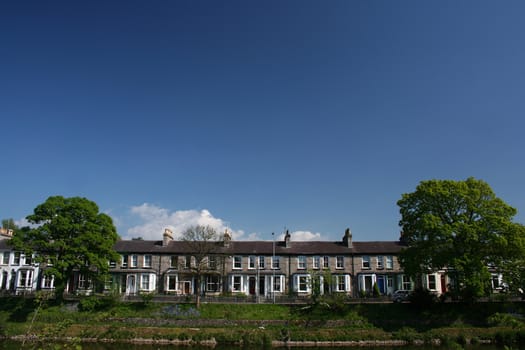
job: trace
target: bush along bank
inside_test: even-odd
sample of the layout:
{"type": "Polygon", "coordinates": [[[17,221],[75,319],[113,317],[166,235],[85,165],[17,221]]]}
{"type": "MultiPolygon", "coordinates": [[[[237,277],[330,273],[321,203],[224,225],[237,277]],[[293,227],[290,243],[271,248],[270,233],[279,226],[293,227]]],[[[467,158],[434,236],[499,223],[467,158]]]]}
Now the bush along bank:
{"type": "Polygon", "coordinates": [[[4,298],[0,299],[0,337],[23,341],[65,340],[72,343],[89,342],[112,342],[215,346],[225,344],[271,347],[282,346],[397,346],[415,344],[439,345],[449,348],[469,344],[490,343],[511,346],[525,345],[525,329],[522,303],[436,304],[423,308],[410,304],[346,304],[334,302],[303,306],[295,306],[252,304],[203,304],[198,310],[192,304],[129,303],[97,301],[92,297],[80,302],[56,305],[51,301],[42,302],[34,299],[4,298]]]}

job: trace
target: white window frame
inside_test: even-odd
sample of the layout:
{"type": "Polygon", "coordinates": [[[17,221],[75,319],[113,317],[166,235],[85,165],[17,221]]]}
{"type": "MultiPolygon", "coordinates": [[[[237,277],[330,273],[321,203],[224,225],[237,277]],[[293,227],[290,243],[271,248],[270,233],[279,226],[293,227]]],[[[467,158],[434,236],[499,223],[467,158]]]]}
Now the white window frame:
{"type": "Polygon", "coordinates": [[[209,292],[218,292],[220,291],[220,287],[221,281],[220,277],[221,276],[213,274],[215,275],[207,275],[206,278],[206,291],[209,292]]]}
{"type": "Polygon", "coordinates": [[[407,290],[412,290],[412,282],[409,276],[407,275],[402,275],[402,288],[400,289],[407,290]]]}
{"type": "Polygon", "coordinates": [[[389,255],[387,256],[386,257],[386,265],[385,263],[386,269],[393,269],[393,256],[389,255]]]}
{"type": "Polygon", "coordinates": [[[369,269],[371,268],[370,261],[370,256],[364,255],[366,256],[362,256],[362,269],[369,269]]]}
{"type": "Polygon", "coordinates": [[[323,269],[330,269],[330,260],[329,256],[324,256],[323,259],[323,269]]]}
{"type": "Polygon", "coordinates": [[[14,252],[14,256],[13,263],[12,265],[17,266],[19,266],[21,261],[21,252],[14,252]]]}
{"type": "Polygon", "coordinates": [[[351,283],[351,279],[349,274],[342,274],[340,275],[334,275],[335,279],[335,290],[338,292],[350,292],[351,283]]]}
{"type": "Polygon", "coordinates": [[[178,285],[179,285],[178,276],[177,274],[168,274],[166,277],[166,290],[170,292],[175,292],[179,290],[178,285]],[[170,282],[172,282],[173,280],[174,288],[170,288],[170,282]]]}
{"type": "Polygon", "coordinates": [[[130,267],[132,268],[136,268],[138,265],[138,255],[134,254],[132,255],[131,256],[130,267]]]}
{"type": "Polygon", "coordinates": [[[122,257],[121,264],[122,268],[126,268],[128,267],[128,263],[129,255],[122,255],[122,257]]]}
{"type": "Polygon", "coordinates": [[[78,277],[78,289],[82,289],[85,290],[89,289],[92,281],[83,274],[79,274],[78,277]]]}
{"type": "Polygon", "coordinates": [[[280,270],[280,257],[278,256],[273,256],[272,259],[272,269],[278,270],[279,268],[280,270]]]}
{"type": "Polygon", "coordinates": [[[141,274],[140,277],[140,290],[145,291],[149,291],[150,283],[150,275],[148,274],[141,274]]]}
{"type": "Polygon", "coordinates": [[[46,276],[45,273],[42,277],[41,285],[42,289],[53,289],[54,287],[54,276],[46,276]]]}
{"type": "Polygon", "coordinates": [[[377,269],[384,269],[384,256],[380,256],[382,255],[378,256],[377,255],[377,260],[376,265],[377,269]]]}
{"type": "Polygon", "coordinates": [[[297,257],[297,269],[300,270],[306,270],[307,266],[307,257],[303,255],[301,255],[297,257]]]}
{"type": "Polygon", "coordinates": [[[251,270],[256,268],[256,256],[252,255],[251,254],[248,258],[248,269],[252,269],[251,270]]]}
{"type": "Polygon", "coordinates": [[[259,270],[264,270],[265,268],[265,257],[263,256],[259,256],[258,259],[258,266],[259,270]]]}
{"type": "Polygon", "coordinates": [[[232,265],[232,269],[237,270],[243,269],[242,268],[242,256],[234,256],[233,258],[232,265]]]}
{"type": "Polygon", "coordinates": [[[240,293],[244,291],[243,278],[243,276],[241,275],[232,275],[231,278],[231,291],[235,293],[240,293]],[[235,287],[238,286],[237,288],[235,287]],[[238,283],[237,281],[238,279],[238,283]]]}
{"type": "Polygon", "coordinates": [[[208,269],[212,270],[216,270],[217,268],[217,257],[212,255],[207,257],[207,263],[208,269]]]}
{"type": "Polygon", "coordinates": [[[148,254],[143,256],[143,267],[146,268],[151,268],[152,266],[152,255],[148,254]]]}
{"type": "Polygon", "coordinates": [[[342,256],[336,256],[336,269],[344,269],[344,257],[342,256]]]}
{"type": "Polygon", "coordinates": [[[320,269],[320,261],[321,257],[319,256],[314,256],[313,259],[312,264],[312,268],[315,269],[320,269]]]}
{"type": "Polygon", "coordinates": [[[311,277],[309,274],[297,274],[299,275],[295,275],[295,288],[297,292],[302,293],[310,293],[311,291],[311,285],[310,281],[311,277]],[[301,288],[303,286],[306,288],[301,288]]]}
{"type": "Polygon", "coordinates": [[[33,280],[33,270],[23,269],[19,271],[19,276],[17,283],[17,287],[22,288],[28,288],[32,287],[33,280]]]}
{"type": "Polygon", "coordinates": [[[9,251],[4,251],[2,254],[2,263],[0,264],[5,265],[9,265],[10,258],[10,254],[11,255],[9,251]]]}
{"type": "Polygon", "coordinates": [[[273,292],[281,293],[283,292],[284,282],[284,276],[280,275],[276,276],[275,275],[272,279],[272,283],[271,288],[273,292]]]}
{"type": "Polygon", "coordinates": [[[435,274],[428,274],[427,276],[428,286],[428,290],[433,291],[437,290],[437,278],[435,274]]]}

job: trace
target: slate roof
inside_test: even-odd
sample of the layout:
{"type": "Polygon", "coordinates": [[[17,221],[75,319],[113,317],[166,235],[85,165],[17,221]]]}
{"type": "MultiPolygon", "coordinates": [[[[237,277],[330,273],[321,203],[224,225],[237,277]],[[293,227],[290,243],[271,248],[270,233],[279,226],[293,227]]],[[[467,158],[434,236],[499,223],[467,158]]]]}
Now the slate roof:
{"type": "MultiPolygon", "coordinates": [[[[348,248],[341,242],[319,241],[292,241],[289,248],[285,247],[284,242],[275,242],[275,255],[342,255],[357,254],[361,255],[372,254],[396,254],[400,252],[404,245],[398,241],[353,242],[352,248],[348,248]]],[[[174,240],[169,242],[168,246],[162,246],[162,241],[140,240],[121,240],[114,245],[116,252],[125,253],[173,254],[187,254],[187,247],[183,242],[174,240]]],[[[216,253],[228,254],[252,255],[269,255],[273,254],[273,241],[231,241],[229,247],[219,246],[216,253]]]]}

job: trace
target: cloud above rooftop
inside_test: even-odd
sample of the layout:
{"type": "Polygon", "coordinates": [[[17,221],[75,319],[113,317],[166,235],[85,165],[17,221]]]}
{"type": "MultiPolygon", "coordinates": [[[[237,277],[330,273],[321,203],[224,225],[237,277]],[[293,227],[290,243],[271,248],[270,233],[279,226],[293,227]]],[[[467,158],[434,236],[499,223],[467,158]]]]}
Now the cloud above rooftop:
{"type": "MultiPolygon", "coordinates": [[[[161,240],[165,227],[173,231],[174,239],[178,239],[185,230],[189,227],[198,225],[209,226],[213,228],[219,233],[223,233],[226,229],[231,233],[234,240],[262,240],[256,232],[247,234],[242,230],[233,229],[226,221],[213,215],[209,210],[205,209],[197,210],[193,209],[187,210],[177,210],[173,211],[150,203],[144,203],[140,205],[131,207],[130,212],[131,216],[137,220],[137,224],[127,229],[127,234],[122,238],[127,239],[140,237],[146,240],[161,240]]],[[[311,241],[322,240],[322,234],[316,233],[305,230],[291,232],[292,240],[301,241],[311,241]]],[[[283,240],[284,234],[276,235],[276,240],[283,240]]]]}

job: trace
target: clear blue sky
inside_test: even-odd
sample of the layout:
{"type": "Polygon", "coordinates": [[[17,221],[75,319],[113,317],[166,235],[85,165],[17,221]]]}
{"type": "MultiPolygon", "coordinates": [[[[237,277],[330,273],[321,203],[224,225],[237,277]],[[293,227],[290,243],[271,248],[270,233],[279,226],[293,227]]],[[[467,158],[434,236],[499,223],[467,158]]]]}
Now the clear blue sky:
{"type": "Polygon", "coordinates": [[[20,220],[51,195],[88,197],[113,217],[120,235],[160,239],[163,226],[181,227],[196,222],[211,222],[220,227],[230,227],[241,239],[271,239],[271,232],[282,233],[284,226],[304,239],[340,240],[346,227],[350,227],[356,240],[396,240],[399,234],[397,201],[403,193],[412,192],[421,180],[481,178],[490,184],[498,196],[519,210],[516,221],[525,222],[524,114],[525,110],[525,4],[521,1],[125,1],[20,1],[0,2],[0,111],[2,130],[0,217],[20,220]]]}

